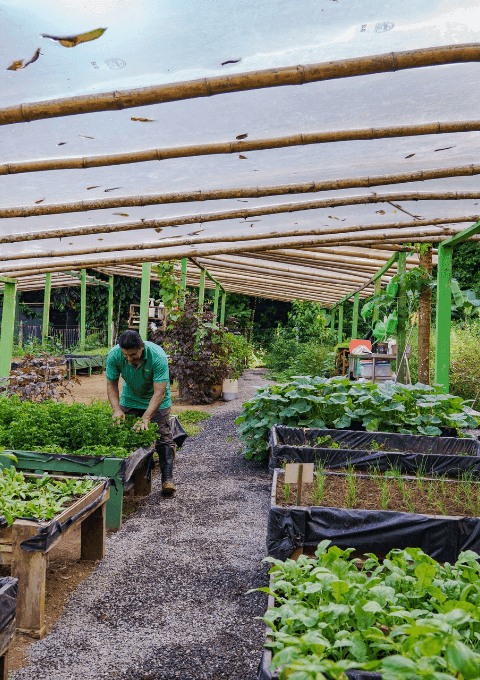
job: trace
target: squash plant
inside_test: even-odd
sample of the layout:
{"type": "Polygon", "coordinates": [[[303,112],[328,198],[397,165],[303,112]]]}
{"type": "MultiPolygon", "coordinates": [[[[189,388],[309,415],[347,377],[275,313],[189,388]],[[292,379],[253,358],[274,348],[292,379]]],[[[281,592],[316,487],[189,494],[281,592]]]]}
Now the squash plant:
{"type": "Polygon", "coordinates": [[[41,478],[29,476],[12,467],[0,471],[0,513],[5,519],[9,527],[15,518],[26,517],[38,519],[51,519],[62,511],[66,503],[77,496],[86,495],[99,481],[86,477],[68,479],[64,481],[53,479],[45,472],[41,478]]]}
{"type": "Polygon", "coordinates": [[[241,414],[235,422],[240,425],[239,430],[243,444],[243,451],[246,457],[261,460],[267,456],[268,434],[273,424],[282,424],[293,427],[308,427],[336,429],[359,427],[369,431],[381,431],[434,436],[441,434],[441,427],[477,427],[477,420],[465,412],[466,403],[459,397],[443,393],[440,386],[429,386],[418,383],[412,386],[388,382],[377,384],[360,380],[351,382],[345,377],[324,378],[320,377],[298,376],[288,383],[261,387],[251,400],[244,403],[241,414]]]}
{"type": "Polygon", "coordinates": [[[354,668],[381,673],[386,680],[421,678],[432,680],[472,680],[480,677],[480,576],[479,556],[471,550],[461,553],[455,565],[440,564],[417,548],[391,551],[381,565],[373,553],[359,569],[349,557],[353,549],[342,550],[335,546],[328,548],[328,539],[318,546],[315,560],[301,555],[298,561],[288,560],[284,562],[270,558],[266,560],[273,563],[270,588],[258,589],[273,595],[276,606],[268,610],[264,619],[271,628],[266,646],[273,651],[271,671],[282,668],[279,680],[313,680],[344,677],[344,670],[354,668]]]}

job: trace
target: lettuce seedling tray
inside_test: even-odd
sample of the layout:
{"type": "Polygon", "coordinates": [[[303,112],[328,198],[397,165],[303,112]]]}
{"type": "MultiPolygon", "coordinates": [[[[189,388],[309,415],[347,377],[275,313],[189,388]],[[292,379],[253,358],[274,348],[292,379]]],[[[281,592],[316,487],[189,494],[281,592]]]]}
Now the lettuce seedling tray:
{"type": "Polygon", "coordinates": [[[369,460],[376,460],[382,465],[387,458],[387,465],[392,460],[404,459],[405,471],[414,470],[421,460],[418,456],[437,456],[422,464],[434,467],[442,474],[448,470],[451,465],[458,468],[458,461],[442,461],[441,457],[452,456],[456,459],[476,458],[476,461],[464,462],[462,466],[476,465],[480,463],[480,441],[470,438],[429,436],[379,432],[360,432],[345,430],[288,427],[283,425],[274,425],[270,431],[269,440],[270,457],[269,466],[271,472],[281,466],[283,462],[301,462],[306,463],[315,462],[320,456],[322,460],[328,460],[329,466],[342,465],[348,456],[360,463],[360,459],[364,458],[367,465],[369,460]]]}
{"type": "MultiPolygon", "coordinates": [[[[45,632],[44,614],[45,604],[47,553],[64,538],[66,534],[80,526],[81,536],[81,560],[101,560],[105,555],[105,538],[106,534],[105,515],[105,506],[109,497],[110,487],[110,479],[101,479],[89,492],[76,500],[60,513],[50,520],[15,519],[9,527],[5,521],[0,522],[0,564],[11,566],[12,577],[18,579],[19,585],[16,619],[17,630],[35,637],[42,638],[45,632]]],[[[67,480],[66,476],[52,476],[52,479],[67,480]]]]}
{"type": "MultiPolygon", "coordinates": [[[[344,549],[354,546],[359,552],[385,554],[395,548],[417,547],[440,562],[455,562],[461,550],[471,550],[480,553],[480,518],[476,516],[433,514],[425,514],[409,511],[390,510],[379,507],[372,509],[356,509],[352,507],[311,506],[282,505],[276,501],[279,496],[279,480],[283,480],[284,471],[278,468],[274,473],[267,531],[267,543],[268,555],[284,561],[298,551],[315,549],[322,540],[329,539],[332,544],[344,549]]],[[[470,477],[469,482],[479,488],[477,480],[470,477]]],[[[291,489],[291,502],[295,503],[295,491],[291,489]]],[[[404,483],[408,477],[396,474],[404,483]]],[[[434,483],[440,483],[440,478],[434,478],[434,483]]]]}

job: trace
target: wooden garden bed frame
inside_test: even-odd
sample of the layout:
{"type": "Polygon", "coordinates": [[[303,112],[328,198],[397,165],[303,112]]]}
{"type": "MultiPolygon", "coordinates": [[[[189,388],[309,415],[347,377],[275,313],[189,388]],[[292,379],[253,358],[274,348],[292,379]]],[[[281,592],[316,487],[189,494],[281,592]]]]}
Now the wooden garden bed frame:
{"type": "Polygon", "coordinates": [[[0,527],[0,564],[11,565],[12,577],[18,578],[19,586],[16,617],[17,631],[24,633],[36,638],[42,638],[45,633],[45,623],[44,619],[45,607],[47,554],[74,529],[81,528],[81,560],[97,561],[105,556],[106,527],[105,522],[105,507],[109,494],[109,488],[101,503],[72,522],[49,546],[46,551],[26,551],[20,546],[23,542],[37,534],[40,528],[56,522],[63,523],[72,518],[104,494],[104,482],[98,484],[89,492],[61,513],[50,520],[42,523],[24,519],[15,519],[11,527],[0,527]]]}

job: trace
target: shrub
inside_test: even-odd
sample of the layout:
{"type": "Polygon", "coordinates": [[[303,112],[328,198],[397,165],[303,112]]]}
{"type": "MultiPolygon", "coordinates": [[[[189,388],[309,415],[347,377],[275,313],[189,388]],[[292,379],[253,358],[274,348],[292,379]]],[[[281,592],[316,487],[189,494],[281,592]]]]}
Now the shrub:
{"type": "Polygon", "coordinates": [[[272,345],[266,357],[266,367],[277,373],[292,368],[293,362],[301,352],[301,346],[295,338],[289,337],[283,332],[275,341],[272,345]]]}
{"type": "Polygon", "coordinates": [[[334,354],[330,347],[319,345],[314,342],[305,343],[301,348],[301,353],[297,355],[293,362],[293,369],[297,375],[302,375],[317,376],[330,374],[334,367],[334,354]]]}

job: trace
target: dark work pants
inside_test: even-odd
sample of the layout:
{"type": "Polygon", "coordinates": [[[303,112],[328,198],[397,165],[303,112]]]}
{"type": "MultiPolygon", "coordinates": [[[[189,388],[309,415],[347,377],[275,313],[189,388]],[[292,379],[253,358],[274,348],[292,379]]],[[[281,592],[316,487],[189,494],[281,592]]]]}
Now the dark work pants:
{"type": "MultiPolygon", "coordinates": [[[[156,424],[159,432],[159,436],[155,443],[156,447],[163,445],[174,448],[174,443],[169,424],[170,412],[170,407],[163,409],[159,409],[152,415],[151,422],[156,424]]],[[[133,414],[141,418],[147,409],[138,409],[121,406],[121,410],[126,414],[133,414]]]]}

